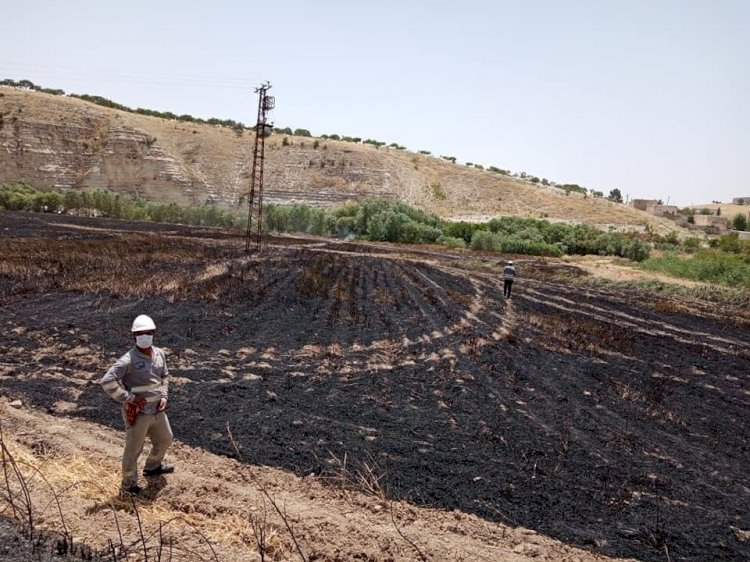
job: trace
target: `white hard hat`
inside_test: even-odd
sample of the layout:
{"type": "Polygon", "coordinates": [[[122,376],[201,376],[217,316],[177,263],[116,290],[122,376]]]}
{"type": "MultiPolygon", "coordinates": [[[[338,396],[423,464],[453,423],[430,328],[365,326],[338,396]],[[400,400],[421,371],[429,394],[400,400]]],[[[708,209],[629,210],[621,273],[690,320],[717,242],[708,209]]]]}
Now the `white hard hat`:
{"type": "Polygon", "coordinates": [[[156,329],[155,323],[149,316],[145,315],[138,315],[134,320],[132,325],[131,332],[147,331],[156,329]]]}
{"type": "Polygon", "coordinates": [[[506,263],[509,265],[513,265],[513,261],[511,260],[510,260],[506,263]]]}

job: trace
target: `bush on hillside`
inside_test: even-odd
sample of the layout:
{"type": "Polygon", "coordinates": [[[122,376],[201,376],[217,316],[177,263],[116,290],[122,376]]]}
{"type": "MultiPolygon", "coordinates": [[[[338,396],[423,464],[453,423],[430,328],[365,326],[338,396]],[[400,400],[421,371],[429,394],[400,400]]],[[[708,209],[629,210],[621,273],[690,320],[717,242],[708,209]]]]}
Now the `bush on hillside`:
{"type": "Polygon", "coordinates": [[[469,247],[471,250],[488,251],[501,251],[500,235],[484,230],[478,230],[473,233],[469,247]]]}
{"type": "Polygon", "coordinates": [[[620,189],[616,188],[615,188],[611,190],[607,198],[608,199],[615,202],[620,203],[624,202],[623,201],[622,195],[620,189]]]}
{"type": "Polygon", "coordinates": [[[748,220],[746,216],[741,213],[737,213],[732,220],[732,229],[739,231],[744,231],[748,230],[748,220]]]}
{"type": "Polygon", "coordinates": [[[463,238],[459,238],[447,236],[442,235],[439,239],[438,237],[437,243],[452,249],[467,249],[467,244],[463,238]]]}
{"type": "Polygon", "coordinates": [[[412,243],[433,243],[442,235],[441,229],[422,222],[418,222],[401,210],[398,203],[386,211],[378,213],[371,219],[366,237],[371,240],[382,241],[412,243]]]}
{"type": "Polygon", "coordinates": [[[701,242],[699,238],[695,237],[689,237],[684,240],[682,244],[684,251],[690,253],[694,253],[698,251],[701,246],[701,242]]]}
{"type": "Polygon", "coordinates": [[[717,248],[727,253],[740,254],[744,254],[750,258],[750,241],[746,240],[740,240],[737,232],[731,232],[709,241],[709,245],[713,248],[717,248]]]}
{"type": "Polygon", "coordinates": [[[356,238],[355,228],[356,226],[356,217],[350,216],[343,216],[337,218],[335,222],[335,231],[337,238],[342,239],[356,238]]]}
{"type": "Polygon", "coordinates": [[[516,254],[550,256],[559,257],[563,255],[563,251],[559,246],[539,241],[522,239],[518,237],[487,231],[477,230],[472,237],[470,248],[474,250],[492,251],[505,253],[516,254]]]}
{"type": "Polygon", "coordinates": [[[462,238],[467,245],[471,243],[474,232],[478,230],[486,230],[486,224],[480,223],[470,223],[463,221],[456,222],[450,222],[446,223],[443,229],[445,236],[453,238],[462,238]]]}
{"type": "Polygon", "coordinates": [[[623,246],[623,250],[621,256],[637,262],[642,262],[650,257],[650,248],[648,244],[638,239],[632,239],[623,246]]]}
{"type": "Polygon", "coordinates": [[[564,255],[563,250],[557,245],[549,244],[542,241],[526,240],[515,237],[502,237],[500,243],[500,250],[505,253],[531,255],[555,257],[560,257],[564,255]]]}

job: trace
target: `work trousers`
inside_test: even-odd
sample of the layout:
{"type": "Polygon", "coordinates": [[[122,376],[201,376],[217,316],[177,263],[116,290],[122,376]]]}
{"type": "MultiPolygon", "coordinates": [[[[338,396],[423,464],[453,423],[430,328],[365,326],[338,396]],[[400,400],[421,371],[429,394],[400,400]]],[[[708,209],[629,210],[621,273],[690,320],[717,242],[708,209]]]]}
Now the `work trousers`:
{"type": "Polygon", "coordinates": [[[506,279],[504,281],[504,296],[510,298],[513,281],[514,280],[506,279]]]}
{"type": "Polygon", "coordinates": [[[152,447],[146,461],[145,468],[147,470],[156,468],[160,466],[173,439],[173,434],[166,413],[162,411],[154,414],[139,413],[134,425],[129,427],[124,411],[123,416],[126,426],[126,439],[122,462],[122,485],[124,489],[136,485],[138,480],[137,469],[138,460],[143,450],[146,437],[150,439],[152,447]]]}

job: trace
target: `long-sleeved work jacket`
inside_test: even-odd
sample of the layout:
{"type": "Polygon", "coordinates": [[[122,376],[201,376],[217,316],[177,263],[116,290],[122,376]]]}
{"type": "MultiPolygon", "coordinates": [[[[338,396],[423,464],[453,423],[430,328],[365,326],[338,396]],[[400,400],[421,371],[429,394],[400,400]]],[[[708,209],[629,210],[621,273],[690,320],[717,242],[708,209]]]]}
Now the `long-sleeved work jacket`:
{"type": "Polygon", "coordinates": [[[152,358],[144,354],[134,347],[118,359],[102,378],[100,383],[105,392],[114,400],[121,403],[132,402],[137,396],[145,398],[146,403],[141,411],[146,414],[156,414],[159,400],[168,398],[168,370],[165,355],[162,349],[152,346],[152,358]]]}

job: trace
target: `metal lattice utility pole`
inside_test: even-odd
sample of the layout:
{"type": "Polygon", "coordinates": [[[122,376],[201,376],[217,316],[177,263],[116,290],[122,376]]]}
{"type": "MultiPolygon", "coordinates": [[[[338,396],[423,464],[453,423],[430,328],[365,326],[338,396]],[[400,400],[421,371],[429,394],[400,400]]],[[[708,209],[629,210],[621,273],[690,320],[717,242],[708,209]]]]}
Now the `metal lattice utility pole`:
{"type": "Polygon", "coordinates": [[[259,94],[258,112],[255,130],[255,137],[251,178],[251,184],[249,192],[249,201],[248,220],[246,238],[246,252],[249,253],[255,249],[258,253],[262,253],[263,177],[265,153],[265,138],[271,133],[271,126],[267,120],[267,113],[274,108],[275,102],[274,97],[268,95],[268,91],[271,87],[270,83],[266,82],[254,90],[259,94]]]}

